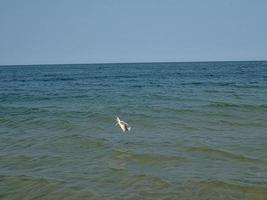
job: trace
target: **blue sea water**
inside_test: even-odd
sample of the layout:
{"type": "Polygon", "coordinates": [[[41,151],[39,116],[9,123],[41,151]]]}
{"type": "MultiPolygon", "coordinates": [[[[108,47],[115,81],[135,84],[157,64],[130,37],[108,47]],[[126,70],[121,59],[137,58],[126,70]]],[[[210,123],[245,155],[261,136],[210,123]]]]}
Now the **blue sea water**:
{"type": "Polygon", "coordinates": [[[211,199],[267,199],[267,62],[201,62],[197,63],[153,63],[107,64],[47,65],[23,66],[0,66],[0,199],[211,199]],[[125,134],[114,124],[116,116],[129,123],[133,130],[125,134]]]}

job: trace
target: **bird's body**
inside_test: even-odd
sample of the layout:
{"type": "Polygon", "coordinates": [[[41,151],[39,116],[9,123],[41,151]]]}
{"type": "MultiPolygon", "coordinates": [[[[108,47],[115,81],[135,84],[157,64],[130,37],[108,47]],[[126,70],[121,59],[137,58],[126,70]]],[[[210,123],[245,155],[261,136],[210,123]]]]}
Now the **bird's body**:
{"type": "Polygon", "coordinates": [[[129,127],[129,125],[125,122],[119,119],[119,117],[117,117],[116,120],[116,125],[119,125],[123,132],[128,131],[132,130],[131,129],[131,127],[129,127]]]}

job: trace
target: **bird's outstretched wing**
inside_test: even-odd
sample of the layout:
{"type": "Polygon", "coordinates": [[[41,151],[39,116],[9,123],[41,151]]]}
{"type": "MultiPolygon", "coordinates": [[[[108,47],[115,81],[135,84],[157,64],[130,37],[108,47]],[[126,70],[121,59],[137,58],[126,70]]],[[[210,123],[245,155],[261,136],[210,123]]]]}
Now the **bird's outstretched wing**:
{"type": "Polygon", "coordinates": [[[122,124],[128,126],[128,124],[126,122],[122,121],[119,122],[122,124]]]}

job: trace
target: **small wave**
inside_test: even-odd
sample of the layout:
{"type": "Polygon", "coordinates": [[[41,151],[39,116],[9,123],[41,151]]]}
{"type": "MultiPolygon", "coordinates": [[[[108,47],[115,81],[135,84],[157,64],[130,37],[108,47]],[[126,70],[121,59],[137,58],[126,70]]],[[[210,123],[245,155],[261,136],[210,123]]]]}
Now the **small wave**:
{"type": "Polygon", "coordinates": [[[187,159],[183,157],[171,156],[157,154],[135,153],[137,152],[127,151],[123,151],[115,150],[113,153],[113,157],[114,159],[123,160],[134,161],[143,164],[161,164],[173,162],[177,162],[182,163],[188,161],[187,159]]]}
{"type": "Polygon", "coordinates": [[[231,199],[236,200],[245,199],[262,200],[266,199],[267,195],[267,188],[265,184],[265,186],[260,184],[256,186],[252,185],[247,185],[240,183],[229,183],[222,181],[214,180],[210,180],[212,181],[198,181],[200,182],[192,181],[188,182],[182,187],[177,189],[177,193],[175,194],[180,197],[178,198],[185,199],[199,199],[197,200],[216,199],[220,200],[231,199]]]}
{"type": "Polygon", "coordinates": [[[239,162],[254,162],[252,163],[258,162],[256,163],[263,162],[261,160],[240,155],[225,151],[219,149],[215,149],[210,147],[204,146],[200,146],[202,147],[193,147],[189,148],[189,151],[193,152],[200,153],[213,157],[216,157],[217,159],[222,158],[228,159],[235,160],[239,162]]]}
{"type": "Polygon", "coordinates": [[[231,109],[235,108],[242,109],[253,110],[251,109],[256,110],[254,109],[258,110],[262,110],[267,111],[267,105],[263,104],[258,105],[246,104],[237,104],[222,102],[215,102],[204,106],[204,107],[219,108],[233,108],[231,109]]]}
{"type": "Polygon", "coordinates": [[[95,138],[88,136],[84,136],[76,134],[71,134],[73,135],[69,135],[58,138],[53,145],[55,147],[59,148],[63,150],[71,151],[90,150],[88,149],[94,150],[106,148],[110,146],[107,140],[105,139],[101,139],[95,138]]]}
{"type": "Polygon", "coordinates": [[[35,80],[33,81],[40,81],[47,82],[62,81],[73,81],[77,80],[74,78],[60,77],[54,77],[48,78],[50,77],[46,78],[43,78],[35,80]]]}
{"type": "Polygon", "coordinates": [[[139,174],[141,175],[136,175],[131,178],[126,184],[126,187],[129,188],[136,189],[140,188],[140,185],[149,185],[150,189],[153,189],[153,191],[165,189],[169,187],[170,185],[171,184],[167,181],[163,179],[156,176],[151,175],[147,174],[139,174]]]}
{"type": "Polygon", "coordinates": [[[66,182],[62,180],[49,178],[29,176],[23,175],[19,175],[17,176],[0,176],[1,183],[3,183],[5,187],[1,188],[1,192],[0,196],[4,199],[62,199],[69,199],[70,197],[74,199],[84,199],[82,198],[90,199],[95,197],[95,195],[89,191],[84,193],[84,191],[71,188],[66,182]]]}
{"type": "Polygon", "coordinates": [[[221,123],[229,125],[233,127],[253,127],[251,126],[258,127],[266,127],[266,123],[262,122],[261,121],[260,119],[256,121],[244,121],[243,123],[234,121],[232,120],[233,121],[225,120],[220,120],[221,123]]]}
{"type": "MultiPolygon", "coordinates": [[[[186,85],[185,86],[189,85],[190,87],[190,85],[195,86],[206,86],[210,85],[215,86],[220,86],[218,87],[223,86],[221,87],[228,86],[234,86],[237,84],[234,82],[218,82],[206,81],[200,82],[202,81],[194,81],[190,82],[180,84],[182,85],[186,85]]],[[[210,75],[208,76],[212,76],[214,75],[210,75]]]]}

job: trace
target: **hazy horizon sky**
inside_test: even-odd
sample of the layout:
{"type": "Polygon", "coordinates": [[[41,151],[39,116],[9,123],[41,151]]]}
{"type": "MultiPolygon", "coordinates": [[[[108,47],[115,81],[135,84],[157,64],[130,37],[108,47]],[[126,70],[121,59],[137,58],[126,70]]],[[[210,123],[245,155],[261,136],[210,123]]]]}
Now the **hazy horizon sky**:
{"type": "Polygon", "coordinates": [[[248,60],[267,60],[267,1],[263,0],[205,0],[201,1],[195,0],[160,0],[156,1],[148,0],[66,0],[0,0],[0,65],[25,64],[81,63],[135,62],[168,62],[201,61],[248,60]]]}

